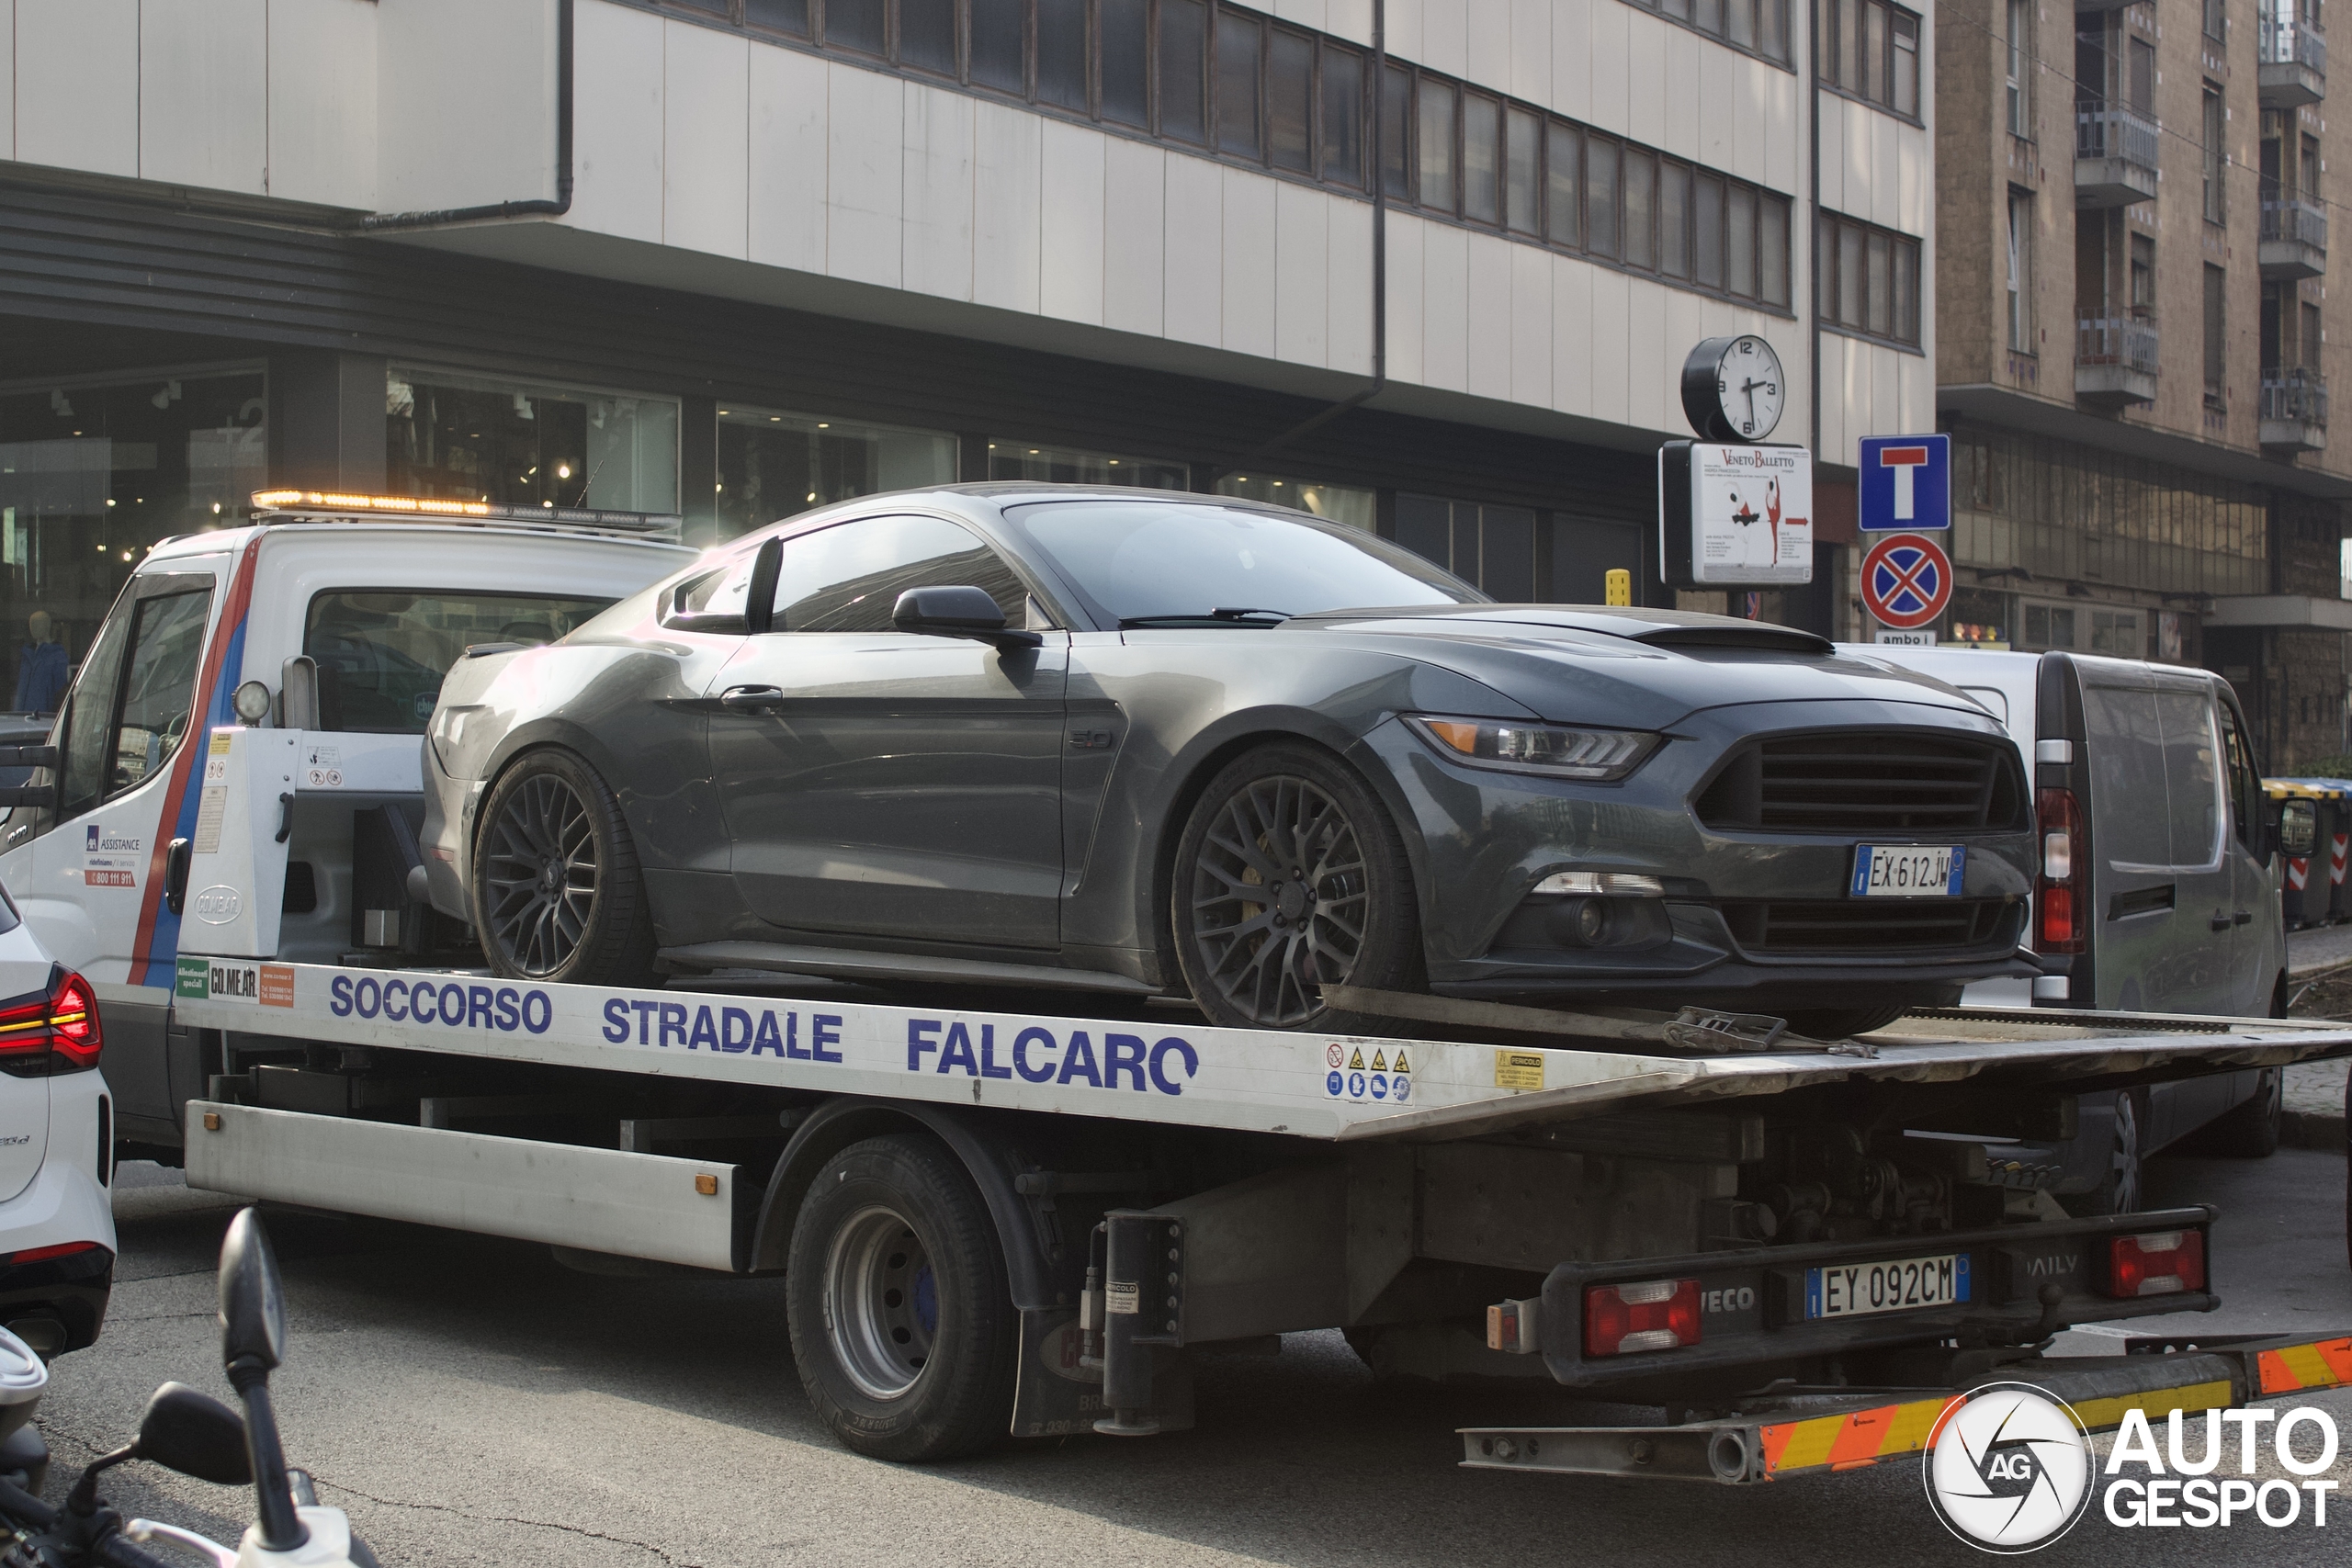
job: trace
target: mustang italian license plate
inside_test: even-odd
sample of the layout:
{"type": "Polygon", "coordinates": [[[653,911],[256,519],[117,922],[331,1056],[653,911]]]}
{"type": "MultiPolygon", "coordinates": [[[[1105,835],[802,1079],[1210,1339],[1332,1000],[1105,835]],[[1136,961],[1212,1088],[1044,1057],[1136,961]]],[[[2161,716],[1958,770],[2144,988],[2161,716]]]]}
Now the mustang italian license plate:
{"type": "Polygon", "coordinates": [[[1957,897],[1962,886],[1965,848],[1961,846],[1874,845],[1857,845],[1851,892],[1852,896],[1894,897],[1957,897]]]}
{"type": "Polygon", "coordinates": [[[1865,1315],[1970,1302],[1969,1254],[1958,1254],[1827,1266],[1806,1270],[1804,1316],[1809,1319],[1865,1315]]]}

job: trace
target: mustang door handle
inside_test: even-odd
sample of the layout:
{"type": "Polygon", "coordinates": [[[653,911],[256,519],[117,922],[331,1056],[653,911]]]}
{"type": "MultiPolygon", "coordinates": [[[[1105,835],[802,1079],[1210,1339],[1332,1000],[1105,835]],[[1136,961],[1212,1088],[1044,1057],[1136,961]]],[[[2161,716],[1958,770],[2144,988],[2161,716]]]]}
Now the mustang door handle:
{"type": "Polygon", "coordinates": [[[724,707],[737,711],[768,709],[780,705],[784,694],[778,687],[759,685],[730,687],[722,694],[719,700],[724,707]]]}

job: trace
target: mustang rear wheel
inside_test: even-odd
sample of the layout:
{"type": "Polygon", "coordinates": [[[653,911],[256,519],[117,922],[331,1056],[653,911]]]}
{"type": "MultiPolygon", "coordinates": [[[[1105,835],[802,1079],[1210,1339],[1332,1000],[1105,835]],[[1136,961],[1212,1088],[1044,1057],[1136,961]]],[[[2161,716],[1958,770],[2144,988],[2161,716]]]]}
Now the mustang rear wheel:
{"type": "Polygon", "coordinates": [[[650,978],[654,946],[651,922],[635,851],[617,802],[592,770],[569,753],[549,750],[527,753],[501,777],[485,802],[474,859],[474,908],[479,938],[489,964],[502,976],[561,983],[635,985],[650,978]]]}
{"type": "Polygon", "coordinates": [[[1379,990],[1415,987],[1420,983],[1420,941],[1408,863],[1396,829],[1363,783],[1329,755],[1304,745],[1276,744],[1251,750],[1219,771],[1204,792],[1180,840],[1172,882],[1172,924],[1179,960],[1196,1001],[1216,1024],[1239,1027],[1333,1028],[1355,1021],[1325,1007],[1320,987],[1343,983],[1379,990]]]}

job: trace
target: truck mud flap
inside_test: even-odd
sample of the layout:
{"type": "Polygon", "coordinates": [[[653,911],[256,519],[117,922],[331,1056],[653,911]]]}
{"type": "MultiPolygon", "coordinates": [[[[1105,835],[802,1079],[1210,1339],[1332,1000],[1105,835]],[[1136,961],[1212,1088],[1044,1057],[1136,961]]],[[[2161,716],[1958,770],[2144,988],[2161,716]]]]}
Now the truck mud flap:
{"type": "MultiPolygon", "coordinates": [[[[1747,1484],[1859,1470],[1926,1450],[1963,1391],[1923,1391],[1913,1395],[1815,1396],[1796,1405],[1736,1417],[1668,1427],[1462,1427],[1463,1467],[1747,1484]]],[[[2175,1409],[2189,1414],[2352,1383],[2352,1337],[2276,1337],[2233,1341],[2195,1350],[2106,1358],[2067,1358],[2005,1362],[1983,1381],[2029,1382],[2068,1404],[2089,1433],[2113,1430],[2136,1408],[2159,1424],[2175,1409]]]]}
{"type": "Polygon", "coordinates": [[[735,1272],[762,1188],[730,1164],[205,1101],[190,1101],[186,1111],[186,1179],[189,1187],[380,1218],[443,1226],[590,1251],[735,1272]]]}

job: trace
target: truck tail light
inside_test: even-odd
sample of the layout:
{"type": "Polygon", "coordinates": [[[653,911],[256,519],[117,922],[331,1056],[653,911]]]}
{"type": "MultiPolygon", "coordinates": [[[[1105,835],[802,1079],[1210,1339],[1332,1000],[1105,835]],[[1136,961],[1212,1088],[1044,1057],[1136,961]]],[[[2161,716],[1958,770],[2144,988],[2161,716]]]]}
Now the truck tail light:
{"type": "Polygon", "coordinates": [[[2193,1229],[2111,1237],[2110,1246],[2109,1295],[2120,1299],[2203,1291],[2206,1281],[2203,1234],[2193,1229]]]}
{"type": "Polygon", "coordinates": [[[94,992],[88,982],[75,972],[54,969],[50,992],[0,1007],[0,1070],[19,1077],[40,1077],[85,1070],[97,1066],[102,1047],[102,1029],[94,992]]]}
{"type": "Polygon", "coordinates": [[[1585,1354],[1590,1358],[1679,1348],[1697,1344],[1701,1337],[1701,1296],[1698,1280],[1670,1280],[1588,1287],[1585,1295],[1585,1354]]]}
{"type": "Polygon", "coordinates": [[[2036,951],[2052,953],[2074,953],[2085,951],[2088,880],[2079,803],[2071,789],[2043,789],[2038,792],[2038,817],[2041,855],[2037,900],[2036,951]]]}

